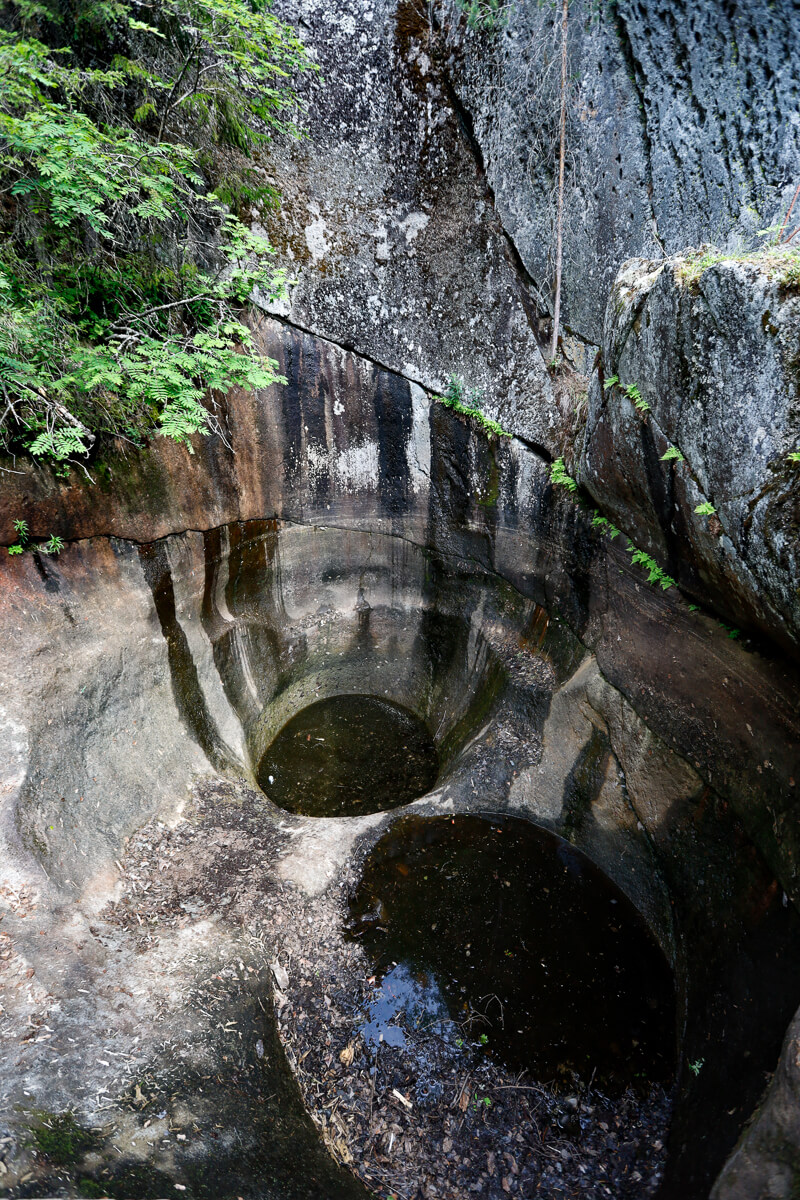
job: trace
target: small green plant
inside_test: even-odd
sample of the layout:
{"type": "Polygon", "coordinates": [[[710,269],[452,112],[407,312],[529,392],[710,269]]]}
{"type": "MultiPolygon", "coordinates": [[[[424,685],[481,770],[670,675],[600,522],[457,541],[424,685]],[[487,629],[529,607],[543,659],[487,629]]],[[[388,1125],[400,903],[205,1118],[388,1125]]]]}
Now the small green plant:
{"type": "Polygon", "coordinates": [[[660,586],[664,591],[675,585],[675,580],[664,571],[653,558],[644,551],[636,547],[632,542],[628,541],[627,549],[631,556],[631,562],[644,567],[648,574],[648,582],[660,586]]]}
{"type": "Polygon", "coordinates": [[[10,545],[7,552],[11,555],[22,554],[26,548],[28,543],[28,526],[26,521],[21,519],[15,519],[13,523],[19,540],[16,544],[10,545]]]}
{"type": "Polygon", "coordinates": [[[467,17],[467,27],[471,30],[481,30],[487,32],[492,32],[505,26],[508,19],[508,5],[499,0],[455,0],[456,7],[467,17]]]}
{"type": "Polygon", "coordinates": [[[708,501],[706,501],[695,507],[694,512],[699,515],[710,516],[716,513],[716,507],[708,501]]]}
{"type": "Polygon", "coordinates": [[[639,412],[644,413],[650,411],[650,405],[642,396],[637,384],[626,385],[623,390],[639,412]]]}
{"type": "MultiPolygon", "coordinates": [[[[628,538],[627,549],[631,556],[632,564],[641,565],[647,572],[648,583],[659,586],[664,591],[676,585],[674,578],[664,571],[654,559],[644,551],[639,549],[628,538]]],[[[563,458],[559,458],[550,465],[550,480],[552,484],[565,487],[571,494],[577,493],[578,489],[577,481],[567,474],[563,458]]],[[[595,508],[591,523],[593,527],[606,532],[612,541],[622,532],[595,508]]],[[[576,503],[581,504],[580,498],[575,496],[576,503]]]]}
{"type": "Polygon", "coordinates": [[[606,518],[600,515],[595,508],[591,524],[592,526],[600,529],[607,533],[611,540],[619,536],[621,531],[606,518]]]}
{"type": "Polygon", "coordinates": [[[607,391],[616,386],[620,386],[625,395],[629,398],[640,413],[645,413],[650,411],[650,405],[642,396],[639,388],[637,384],[621,385],[618,375],[612,375],[604,380],[603,384],[603,388],[607,391]]]}
{"type": "Polygon", "coordinates": [[[723,630],[727,633],[728,638],[733,639],[737,639],[740,635],[741,631],[737,628],[728,625],[724,622],[720,620],[718,623],[723,630]]]}
{"type": "Polygon", "coordinates": [[[482,1046],[486,1046],[489,1040],[487,1035],[484,1033],[482,1033],[479,1038],[479,1041],[482,1046]]]}
{"type": "Polygon", "coordinates": [[[689,604],[688,608],[690,612],[698,611],[699,609],[699,605],[695,604],[689,604]]]}
{"type": "Polygon", "coordinates": [[[685,460],[683,453],[676,446],[670,446],[665,453],[661,456],[660,461],[667,462],[673,461],[678,462],[684,462],[685,460]]]}
{"type": "Polygon", "coordinates": [[[698,1076],[704,1064],[705,1060],[701,1058],[689,1063],[688,1064],[689,1070],[696,1076],[698,1076]]]}
{"type": "Polygon", "coordinates": [[[14,527],[18,538],[18,542],[8,547],[8,554],[13,555],[18,555],[30,550],[35,550],[41,553],[57,555],[64,549],[64,540],[53,533],[46,542],[38,544],[30,543],[29,529],[26,521],[22,519],[14,519],[14,527]]]}
{"type": "Polygon", "coordinates": [[[480,389],[467,389],[463,379],[453,374],[449,379],[447,389],[443,395],[434,395],[433,399],[448,408],[462,415],[472,419],[488,434],[500,437],[511,438],[512,434],[504,429],[500,424],[482,413],[478,405],[482,397],[480,389]]]}
{"type": "Polygon", "coordinates": [[[560,457],[551,464],[550,471],[550,482],[555,485],[564,487],[571,493],[577,492],[578,488],[577,481],[567,473],[563,457],[560,457]]]}
{"type": "Polygon", "coordinates": [[[483,392],[481,388],[473,387],[468,387],[462,375],[450,374],[444,396],[444,400],[448,400],[455,404],[459,404],[473,411],[481,412],[483,401],[483,392]]]}
{"type": "Polygon", "coordinates": [[[800,464],[800,451],[794,451],[789,453],[787,457],[789,462],[793,463],[800,464]]]}

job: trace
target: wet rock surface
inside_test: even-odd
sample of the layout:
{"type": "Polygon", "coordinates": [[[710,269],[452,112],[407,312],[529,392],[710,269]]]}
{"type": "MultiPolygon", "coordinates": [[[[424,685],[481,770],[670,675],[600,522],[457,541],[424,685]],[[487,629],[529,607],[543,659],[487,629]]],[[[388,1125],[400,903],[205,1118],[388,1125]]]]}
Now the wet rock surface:
{"type": "MultiPolygon", "coordinates": [[[[0,1187],[12,1196],[184,1195],[313,1200],[365,1195],[354,1166],[372,1191],[566,1195],[704,1197],[764,1092],[799,993],[797,788],[800,778],[796,651],[795,478],[778,461],[796,442],[795,298],[748,265],[716,266],[692,289],[673,289],[659,255],[751,235],[784,217],[797,177],[797,5],[570,5],[570,94],[563,349],[575,369],[554,377],[543,363],[552,285],[554,116],[548,6],[515,4],[494,34],[414,3],[303,3],[290,10],[321,61],[326,84],[310,81],[310,142],[274,149],[267,171],[285,196],[281,217],[258,211],[295,283],[284,306],[250,315],[259,346],[277,361],[288,385],[220,403],[226,438],[196,439],[195,454],[159,439],[134,456],[121,447],[65,478],[20,462],[4,464],[0,527],[6,545],[22,517],[35,539],[57,534],[69,543],[60,557],[0,555],[0,727],[2,731],[0,1187]],[[608,1095],[586,1081],[523,1082],[470,1038],[460,1047],[385,1009],[389,989],[419,989],[419,980],[378,977],[342,935],[344,888],[387,818],[304,819],[273,808],[255,788],[255,768],[273,737],[301,707],[348,689],[387,695],[431,719],[444,772],[424,811],[435,817],[480,805],[532,819],[587,852],[640,910],[676,969],[685,1030],[667,1142],[668,1107],[661,1093],[608,1095]],[[639,385],[652,410],[646,423],[620,394],[592,384],[584,469],[598,504],[669,569],[706,612],[650,587],[619,539],[610,543],[549,479],[549,459],[579,442],[594,351],[604,341],[602,373],[639,385]],[[432,399],[455,370],[516,438],[492,440],[432,399]],[[623,259],[654,261],[625,300],[620,275],[608,339],[602,329],[608,295],[623,259]],[[400,1027],[407,1045],[391,1047],[357,1034],[368,1024],[400,1027]],[[692,471],[685,483],[660,457],[670,439],[692,471]],[[737,627],[744,612],[757,638],[732,641],[714,615],[737,627]],[[716,522],[693,514],[704,496],[717,507],[716,522]],[[283,1044],[269,999],[276,985],[283,1044]]],[[[717,1187],[734,1200],[797,1191],[797,1044],[792,1026],[770,1089],[717,1187]]]]}
{"type": "MultiPolygon", "coordinates": [[[[480,503],[464,502],[460,525],[444,526],[468,478],[446,449],[444,424],[435,426],[437,553],[373,529],[316,527],[262,522],[179,536],[148,551],[102,540],[71,547],[41,575],[30,560],[5,562],[7,619],[37,614],[26,635],[41,651],[18,663],[18,644],[7,639],[4,704],[9,736],[5,825],[7,879],[38,906],[39,927],[16,914],[10,897],[3,926],[15,947],[15,1035],[43,1022],[55,1032],[55,1002],[73,1012],[66,1037],[81,1037],[60,1082],[50,1069],[48,1029],[29,1049],[30,1071],[12,1060],[3,1074],[9,1173],[14,1184],[30,1170],[31,1105],[52,1114],[73,1110],[82,1128],[109,1125],[120,1149],[124,1088],[103,1062],[115,1063],[107,1048],[160,1073],[160,997],[166,987],[172,1041],[189,1027],[179,994],[238,962],[272,972],[273,951],[249,959],[227,930],[238,909],[204,899],[222,864],[204,855],[180,873],[172,867],[139,876],[110,995],[95,1001],[95,984],[110,955],[85,931],[108,901],[123,893],[117,861],[126,869],[124,839],[154,819],[168,826],[182,813],[192,780],[216,780],[215,802],[224,811],[227,792],[206,753],[224,752],[223,769],[244,776],[291,713],[358,680],[378,677],[398,702],[414,707],[422,694],[439,729],[444,776],[429,799],[431,814],[492,802],[555,829],[586,850],[636,903],[671,956],[692,948],[686,1003],[693,1022],[686,1043],[662,1184],[665,1195],[703,1194],[761,1093],[794,1004],[792,910],[736,813],[765,818],[755,801],[790,767],[788,756],[757,772],[748,743],[757,734],[764,750],[777,735],[780,693],[764,687],[765,664],[697,617],[688,658],[681,609],[644,590],[635,577],[606,570],[617,602],[588,618],[605,629],[594,661],[573,633],[479,561],[494,556],[498,568],[580,611],[574,581],[593,546],[574,531],[572,576],[564,574],[554,550],[491,526],[480,503]],[[168,871],[182,879],[185,926],[138,954],[148,929],[144,904],[168,871]],[[636,712],[657,713],[668,730],[686,729],[699,755],[691,765],[636,712]],[[665,710],[663,697],[687,691],[684,708],[665,710]],[[82,676],[61,670],[81,646],[82,676]],[[364,637],[360,588],[369,607],[369,637],[364,637]],[[718,791],[702,779],[710,761],[718,791]],[[724,662],[723,696],[713,680],[724,662]],[[732,731],[743,745],[728,754],[732,731]],[[703,1059],[698,1077],[687,1065],[703,1059]]],[[[276,808],[283,850],[245,836],[234,839],[242,879],[260,878],[319,897],[342,878],[355,840],[384,819],[381,815],[333,820],[294,817],[276,808]]],[[[231,1195],[242,1194],[243,1177],[220,1164],[206,1115],[216,1104],[228,1129],[238,1117],[225,1098],[229,1069],[208,1070],[228,1049],[211,1040],[197,1112],[208,1179],[232,1180],[231,1195]]],[[[143,1143],[134,1159],[188,1186],[178,1134],[175,1160],[143,1143]]],[[[527,461],[504,449],[498,456],[498,512],[512,513],[509,475],[527,461]]],[[[110,1166],[102,1157],[62,1176],[62,1191],[74,1196],[80,1179],[110,1166]]],[[[789,845],[770,818],[762,842],[786,868],[789,845]]],[[[459,424],[469,461],[487,463],[490,449],[459,424]]],[[[48,1166],[34,1162],[37,1174],[22,1186],[38,1195],[48,1166]]],[[[194,1096],[177,1073],[170,1097],[194,1096]]],[[[257,1156],[242,1159],[265,1190],[257,1156]]]]}
{"type": "MultiPolygon", "coordinates": [[[[7,640],[4,708],[11,715],[5,825],[7,879],[38,908],[39,927],[15,913],[11,895],[3,925],[16,954],[15,1037],[42,1023],[57,1002],[71,1013],[67,1037],[81,1037],[60,1082],[49,1068],[49,1030],[33,1046],[29,1071],[11,1060],[3,1074],[10,1183],[30,1172],[31,1105],[50,1114],[71,1111],[84,1129],[109,1123],[119,1146],[124,1094],[106,1048],[160,1072],[161,996],[167,988],[169,1030],[191,1029],[180,995],[234,962],[272,973],[273,951],[249,959],[240,948],[235,906],[206,902],[222,865],[198,837],[187,869],[149,867],[136,881],[132,911],[122,907],[128,956],[118,956],[109,999],[94,1000],[96,982],[112,954],[85,931],[108,902],[124,893],[125,839],[154,819],[170,827],[184,812],[188,783],[213,780],[221,820],[229,794],[207,755],[224,752],[222,769],[244,777],[291,713],[368,677],[409,708],[425,695],[445,774],[426,802],[432,816],[492,804],[555,829],[591,855],[636,904],[686,977],[687,1033],[661,1187],[666,1195],[703,1194],[763,1090],[796,996],[793,911],[738,816],[790,766],[787,757],[757,772],[746,747],[756,731],[765,750],[781,695],[762,686],[763,662],[698,620],[688,661],[680,615],[631,577],[606,572],[619,589],[594,661],[566,626],[479,563],[492,552],[505,571],[557,595],[565,573],[541,580],[550,552],[498,528],[492,544],[485,523],[468,528],[468,504],[460,526],[435,526],[438,553],[382,532],[262,522],[170,538],[152,551],[100,540],[72,547],[48,567],[49,588],[31,561],[8,562],[7,614],[38,614],[27,636],[43,651],[17,664],[18,647],[7,640]],[[708,788],[700,756],[691,764],[646,725],[636,710],[693,721],[693,742],[719,779],[719,790],[708,788]],[[139,954],[148,934],[146,897],[160,895],[168,871],[185,889],[176,929],[139,954]],[[722,764],[727,719],[743,712],[742,749],[722,764]],[[645,674],[645,664],[662,664],[671,644],[683,657],[660,677],[645,674]],[[664,711],[660,697],[689,688],[685,710],[664,711]],[[704,705],[714,714],[706,746],[696,740],[704,705]],[[630,687],[631,669],[642,672],[629,700],[608,676],[630,687]],[[83,675],[61,671],[81,646],[83,675]],[[710,685],[724,661],[725,695],[710,685]],[[705,1062],[697,1077],[687,1064],[705,1062]],[[730,1051],[746,1044],[748,1058],[730,1051]]],[[[343,878],[355,841],[387,818],[303,819],[276,808],[280,846],[242,836],[234,838],[236,881],[258,879],[320,897],[343,878]]],[[[205,1118],[221,1090],[221,1124],[234,1128],[237,1114],[225,1098],[229,1069],[208,1070],[228,1049],[210,1040],[197,1115],[208,1174],[241,1193],[242,1174],[226,1175],[205,1118]]],[[[436,426],[436,521],[457,502],[457,478],[436,426]]],[[[184,1184],[183,1145],[174,1160],[142,1143],[134,1159],[184,1184]]],[[[83,1172],[110,1166],[102,1157],[62,1176],[62,1190],[73,1196],[83,1172]]],[[[463,432],[469,455],[482,464],[489,449],[463,432]]],[[[501,474],[497,509],[510,513],[510,485],[501,474]]],[[[21,1186],[40,1194],[46,1165],[34,1163],[38,1174],[21,1186]]],[[[271,808],[250,777],[248,786],[262,815],[271,808]]],[[[177,1073],[170,1097],[193,1096],[177,1073]]],[[[787,863],[788,844],[776,839],[776,862],[787,863]]],[[[264,1189],[257,1156],[243,1159],[264,1189]]],[[[523,461],[504,450],[503,472],[523,461]]]]}

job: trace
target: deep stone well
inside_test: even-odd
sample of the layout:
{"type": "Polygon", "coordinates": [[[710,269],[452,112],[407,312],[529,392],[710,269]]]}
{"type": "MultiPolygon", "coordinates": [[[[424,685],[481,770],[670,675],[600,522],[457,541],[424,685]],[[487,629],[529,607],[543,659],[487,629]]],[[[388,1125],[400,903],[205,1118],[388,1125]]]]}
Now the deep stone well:
{"type": "MultiPolygon", "coordinates": [[[[188,983],[229,957],[263,971],[265,961],[243,937],[255,918],[238,892],[183,906],[176,929],[153,928],[134,954],[114,923],[116,912],[138,912],[122,858],[127,840],[145,822],[178,822],[215,778],[249,784],[269,734],[308,701],[344,691],[372,691],[417,711],[435,732],[444,771],[421,811],[493,807],[521,813],[568,836],[602,866],[646,916],[679,973],[684,1057],[667,1188],[706,1189],[759,1094],[796,1001],[791,964],[774,960],[775,944],[793,931],[781,894],[795,895],[796,843],[790,816],[798,740],[793,668],[744,649],[674,593],[660,594],[548,484],[546,465],[519,441],[491,443],[408,383],[325,343],[268,322],[260,328],[266,347],[291,369],[291,383],[253,400],[231,398],[228,419],[236,454],[207,441],[192,458],[160,447],[120,466],[100,509],[81,485],[57,485],[46,520],[69,522],[83,534],[57,558],[4,559],[4,718],[8,732],[4,833],[9,911],[4,924],[22,985],[8,1010],[11,1031],[53,1029],[53,1038],[27,1041],[4,1080],[6,1112],[74,1108],[92,1122],[107,1087],[109,1140],[122,1138],[124,1080],[101,1064],[128,1052],[134,1027],[137,1078],[181,1078],[163,1044],[186,1017],[188,983]],[[183,526],[192,496],[202,495],[213,517],[207,526],[141,542],[154,492],[162,521],[183,526]],[[282,454],[247,452],[252,430],[262,428],[282,454]],[[698,1080],[684,1064],[701,1056],[710,1067],[698,1080]],[[152,483],[136,508],[139,472],[152,483]],[[141,1021],[159,998],[159,1021],[141,1021]],[[104,989],[122,998],[109,1012],[104,989]],[[392,420],[381,420],[390,395],[392,420]]],[[[280,814],[262,800],[262,821],[284,845],[257,855],[265,881],[288,880],[314,895],[333,885],[354,844],[385,818],[322,822],[280,814]]],[[[197,1187],[197,1165],[245,1189],[252,1155],[234,1176],[221,1148],[199,1136],[190,1155],[179,1145],[132,1147],[133,1158],[197,1187]]],[[[184,1116],[202,1127],[206,1101],[183,1080],[178,1086],[184,1116]]],[[[211,1031],[195,1011],[191,1027],[201,1042],[211,1031]]],[[[214,811],[231,811],[223,789],[214,811]]],[[[253,852],[240,840],[243,868],[253,852]]]]}
{"type": "Polygon", "coordinates": [[[799,22],[792,4],[737,9],[618,4],[613,15],[576,13],[585,83],[567,278],[568,351],[580,367],[601,351],[585,406],[546,369],[539,342],[546,324],[546,187],[531,169],[526,109],[517,99],[537,61],[542,7],[520,4],[493,43],[450,20],[433,32],[411,4],[304,4],[295,12],[324,65],[325,82],[310,85],[310,141],[273,154],[272,171],[286,199],[269,232],[298,279],[280,312],[252,312],[257,336],[289,381],[256,396],[230,395],[223,416],[232,451],[214,436],[187,450],[157,441],[141,454],[112,456],[92,486],[16,463],[0,502],[4,542],[22,515],[35,535],[66,537],[61,556],[2,556],[2,848],[3,1058],[0,1064],[1,1186],[15,1195],[76,1194],[81,1182],[122,1178],[130,1193],[302,1197],[364,1194],[317,1140],[279,1046],[270,1010],[282,887],[314,898],[337,886],[343,867],[392,817],[315,821],[276,810],[256,788],[255,768],[273,732],[310,700],[366,691],[403,704],[429,723],[443,764],[438,781],[414,812],[509,810],[563,834],[588,854],[638,906],[674,966],[679,987],[681,1065],[663,1196],[790,1197],[798,1179],[796,1028],[800,746],[796,540],[798,483],[784,456],[797,443],[797,301],[756,266],[719,264],[693,289],[680,283],[680,262],[649,259],[713,237],[724,240],[785,212],[798,153],[791,63],[799,22]],[[609,540],[549,477],[549,459],[565,450],[603,512],[668,568],[702,612],[676,591],[652,589],[619,540],[609,540]],[[453,370],[485,389],[486,406],[516,437],[490,440],[431,398],[453,370]],[[35,1154],[40,1114],[70,1110],[96,1139],[62,1166],[35,1154]],[[602,382],[611,372],[640,385],[652,408],[647,422],[602,382]],[[708,68],[734,40],[739,57],[709,91],[708,68]],[[680,446],[691,469],[683,475],[658,459],[668,443],[680,446]],[[720,531],[693,515],[702,497],[718,503],[720,531]],[[715,612],[755,634],[748,646],[728,636],[715,612]],[[736,80],[751,100],[737,111],[736,80]],[[301,1146],[304,1179],[291,1174],[301,1146]]]}

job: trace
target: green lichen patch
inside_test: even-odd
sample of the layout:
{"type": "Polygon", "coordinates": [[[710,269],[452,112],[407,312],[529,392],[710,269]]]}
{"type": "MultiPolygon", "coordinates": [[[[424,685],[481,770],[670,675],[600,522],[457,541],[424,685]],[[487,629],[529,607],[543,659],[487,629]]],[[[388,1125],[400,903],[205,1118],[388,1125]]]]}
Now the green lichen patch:
{"type": "Polygon", "coordinates": [[[37,1121],[32,1127],[32,1133],[36,1148],[53,1163],[59,1165],[68,1165],[74,1163],[90,1150],[96,1147],[98,1140],[96,1132],[79,1125],[70,1111],[55,1115],[41,1110],[36,1115],[37,1121]]]}

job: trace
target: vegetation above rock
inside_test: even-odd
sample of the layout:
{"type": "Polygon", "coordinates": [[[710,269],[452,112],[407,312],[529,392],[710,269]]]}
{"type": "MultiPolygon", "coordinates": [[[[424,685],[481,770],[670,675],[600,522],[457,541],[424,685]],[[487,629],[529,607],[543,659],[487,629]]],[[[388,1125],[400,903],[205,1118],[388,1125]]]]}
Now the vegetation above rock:
{"type": "Polygon", "coordinates": [[[707,245],[681,255],[678,261],[678,275],[689,286],[696,285],[704,273],[712,267],[725,263],[736,263],[757,268],[786,292],[794,292],[800,289],[800,248],[787,241],[783,243],[770,242],[757,249],[745,249],[737,251],[726,251],[707,245]]]}
{"type": "Polygon", "coordinates": [[[254,189],[252,158],[273,132],[298,134],[292,76],[312,65],[295,32],[272,16],[262,0],[84,0],[13,0],[4,4],[0,40],[0,383],[0,448],[60,463],[85,457],[101,435],[122,436],[137,444],[154,429],[188,445],[190,433],[221,428],[215,403],[230,387],[259,388],[278,380],[275,363],[259,355],[239,310],[254,288],[274,297],[285,283],[270,263],[271,248],[225,208],[212,186],[224,177],[226,202],[245,189],[252,199],[269,198],[269,188],[254,189]]]}
{"type": "Polygon", "coordinates": [[[473,419],[486,435],[511,438],[512,434],[504,429],[498,422],[486,416],[479,407],[483,396],[479,389],[467,389],[463,379],[454,374],[450,376],[446,390],[442,395],[434,395],[433,399],[461,415],[473,419]]]}

